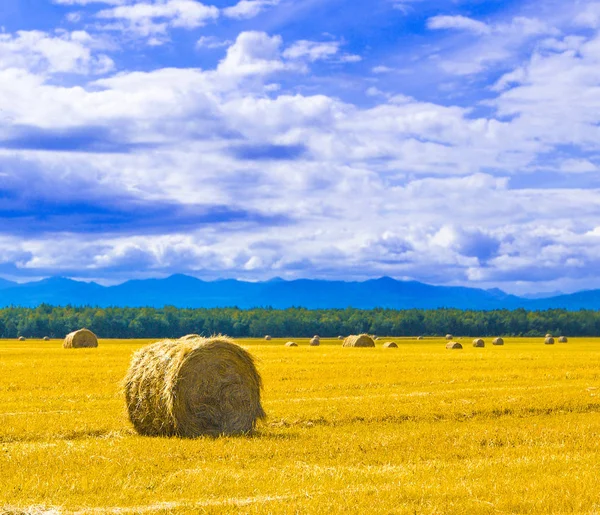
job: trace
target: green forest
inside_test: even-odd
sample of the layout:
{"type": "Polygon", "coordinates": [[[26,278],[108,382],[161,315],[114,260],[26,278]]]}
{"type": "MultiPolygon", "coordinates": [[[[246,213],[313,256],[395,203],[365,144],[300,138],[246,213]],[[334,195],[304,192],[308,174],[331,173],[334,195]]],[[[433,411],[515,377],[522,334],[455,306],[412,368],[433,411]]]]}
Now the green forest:
{"type": "Polygon", "coordinates": [[[523,310],[465,311],[456,309],[408,310],[375,309],[371,310],[344,309],[311,310],[296,308],[283,310],[267,309],[242,310],[235,308],[198,309],[162,308],[129,308],[57,307],[42,305],[36,308],[24,308],[16,307],[0,309],[0,338],[28,337],[33,338],[50,337],[61,338],[71,331],[86,327],[102,338],[175,338],[192,332],[204,335],[225,334],[234,337],[261,337],[267,334],[277,337],[309,337],[315,334],[325,337],[363,333],[399,336],[432,336],[450,334],[468,336],[540,336],[549,333],[571,336],[600,336],[600,312],[589,310],[574,312],[564,310],[532,311],[523,310]]]}

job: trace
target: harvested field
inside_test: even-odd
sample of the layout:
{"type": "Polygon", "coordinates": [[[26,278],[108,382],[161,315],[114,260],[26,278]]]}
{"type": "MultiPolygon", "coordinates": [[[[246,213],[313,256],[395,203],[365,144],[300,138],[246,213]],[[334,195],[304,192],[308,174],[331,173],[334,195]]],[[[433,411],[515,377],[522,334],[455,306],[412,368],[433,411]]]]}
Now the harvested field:
{"type": "Polygon", "coordinates": [[[350,513],[598,513],[600,489],[596,476],[600,449],[600,339],[569,338],[569,345],[543,345],[543,340],[511,338],[506,346],[466,347],[460,352],[446,352],[444,336],[436,340],[398,339],[394,353],[379,347],[362,352],[347,352],[336,338],[322,338],[318,349],[303,345],[291,352],[285,346],[287,339],[236,340],[254,355],[264,383],[263,405],[268,417],[252,436],[188,439],[138,436],[128,420],[120,384],[133,352],[156,340],[101,340],[98,348],[65,353],[60,342],[0,340],[0,511],[67,514],[138,513],[320,513],[344,511],[350,513]]]}

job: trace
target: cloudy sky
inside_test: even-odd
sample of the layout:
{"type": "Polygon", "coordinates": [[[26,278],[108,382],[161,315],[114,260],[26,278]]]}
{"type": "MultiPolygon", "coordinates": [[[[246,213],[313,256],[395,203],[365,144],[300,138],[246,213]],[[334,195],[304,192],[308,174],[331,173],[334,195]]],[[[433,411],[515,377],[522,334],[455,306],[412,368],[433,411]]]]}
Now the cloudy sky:
{"type": "Polygon", "coordinates": [[[515,293],[600,289],[600,2],[579,0],[240,0],[0,0],[0,277],[23,281],[55,275],[112,283],[184,272],[204,279],[229,278],[260,280],[274,277],[360,280],[387,275],[438,284],[496,287],[515,293]]]}

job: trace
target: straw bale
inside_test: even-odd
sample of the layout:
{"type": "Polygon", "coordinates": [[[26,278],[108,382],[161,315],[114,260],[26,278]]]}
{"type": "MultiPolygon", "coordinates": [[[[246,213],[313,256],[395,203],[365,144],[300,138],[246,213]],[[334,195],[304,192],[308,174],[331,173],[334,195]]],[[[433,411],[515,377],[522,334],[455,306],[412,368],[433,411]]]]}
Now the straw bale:
{"type": "Polygon", "coordinates": [[[551,345],[555,343],[555,341],[553,337],[547,337],[545,340],[545,344],[547,345],[551,345]]]}
{"type": "Polygon", "coordinates": [[[130,420],[139,434],[154,436],[176,436],[193,438],[203,435],[213,436],[249,433],[254,429],[258,420],[265,417],[260,398],[262,382],[251,355],[227,337],[218,336],[185,341],[164,340],[141,349],[134,354],[124,384],[126,403],[130,420]]]}
{"type": "Polygon", "coordinates": [[[309,343],[310,343],[310,346],[319,346],[320,344],[320,339],[318,338],[312,338],[309,343]]]}
{"type": "Polygon", "coordinates": [[[63,344],[63,348],[93,348],[98,347],[98,339],[94,333],[84,328],[80,330],[69,333],[65,338],[63,344]]]}
{"type": "Polygon", "coordinates": [[[566,343],[568,342],[568,338],[564,336],[560,336],[558,340],[559,343],[566,343]]]}
{"type": "Polygon", "coordinates": [[[298,344],[296,342],[290,341],[285,344],[286,347],[298,347],[298,344]]]}
{"type": "Polygon", "coordinates": [[[384,348],[398,348],[398,346],[395,342],[391,341],[392,342],[385,342],[383,345],[384,348]]]}
{"type": "Polygon", "coordinates": [[[461,344],[457,342],[456,342],[451,341],[446,344],[446,349],[461,349],[463,348],[461,344]]]}
{"type": "Polygon", "coordinates": [[[473,343],[473,347],[475,347],[480,348],[485,347],[485,342],[483,339],[479,338],[475,339],[474,339],[472,343],[473,343]]]}
{"type": "Polygon", "coordinates": [[[499,337],[496,337],[492,342],[492,344],[496,346],[500,346],[504,345],[504,341],[503,338],[499,337]]]}
{"type": "Polygon", "coordinates": [[[359,335],[351,335],[344,339],[343,347],[375,347],[375,344],[372,338],[367,334],[363,334],[359,335]]]}

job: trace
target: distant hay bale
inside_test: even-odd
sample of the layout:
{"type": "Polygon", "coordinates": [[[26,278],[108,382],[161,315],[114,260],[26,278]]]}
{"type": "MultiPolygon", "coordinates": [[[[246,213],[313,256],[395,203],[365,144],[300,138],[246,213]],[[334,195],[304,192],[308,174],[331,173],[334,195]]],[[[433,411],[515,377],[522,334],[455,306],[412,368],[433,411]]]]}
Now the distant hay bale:
{"type": "Polygon", "coordinates": [[[452,340],[453,339],[453,335],[452,334],[448,334],[444,337],[448,340],[452,340]]]}
{"type": "Polygon", "coordinates": [[[398,346],[395,342],[391,341],[392,342],[385,342],[383,345],[384,348],[398,348],[398,346]]]}
{"type": "Polygon", "coordinates": [[[494,339],[493,338],[492,344],[496,346],[500,346],[504,345],[504,341],[503,338],[499,337],[498,337],[494,339]]]}
{"type": "Polygon", "coordinates": [[[48,336],[44,336],[46,337],[43,337],[43,341],[50,341],[50,338],[48,336]]]}
{"type": "Polygon", "coordinates": [[[285,344],[286,347],[298,347],[298,344],[296,342],[290,341],[285,344]]]}
{"type": "Polygon", "coordinates": [[[423,340],[424,339],[423,336],[419,336],[418,335],[417,340],[423,340]]]}
{"type": "Polygon", "coordinates": [[[461,344],[457,342],[456,342],[451,341],[446,344],[446,349],[461,349],[463,348],[461,344]]]}
{"type": "Polygon", "coordinates": [[[547,345],[551,345],[555,343],[555,341],[553,337],[547,337],[545,340],[545,344],[547,345]]]}
{"type": "Polygon", "coordinates": [[[338,336],[338,340],[344,340],[344,337],[340,335],[338,336]]]}
{"type": "Polygon", "coordinates": [[[381,340],[381,337],[375,337],[374,340],[377,341],[381,340]]]}
{"type": "Polygon", "coordinates": [[[126,403],[130,420],[139,434],[151,436],[176,436],[193,438],[203,435],[217,436],[221,435],[246,434],[254,429],[258,420],[265,417],[260,398],[262,382],[251,355],[227,337],[218,336],[187,341],[164,340],[143,348],[133,355],[124,383],[126,403]]]}
{"type": "Polygon", "coordinates": [[[553,338],[553,335],[550,333],[549,333],[545,335],[545,338],[553,338]]]}
{"type": "Polygon", "coordinates": [[[267,335],[263,338],[267,341],[269,341],[273,338],[269,335],[267,335]]]}
{"type": "Polygon", "coordinates": [[[485,342],[483,339],[479,338],[473,340],[473,347],[481,348],[485,347],[485,342]]]}
{"type": "Polygon", "coordinates": [[[314,335],[313,338],[320,339],[320,336],[318,335],[314,335]]]}
{"type": "Polygon", "coordinates": [[[375,344],[373,340],[369,335],[365,334],[359,335],[351,335],[344,339],[343,347],[375,347],[375,344]]]}
{"type": "Polygon", "coordinates": [[[18,341],[26,341],[26,338],[22,336],[20,336],[19,338],[18,336],[18,341]]]}
{"type": "Polygon", "coordinates": [[[65,338],[63,345],[64,348],[93,348],[98,347],[98,339],[94,333],[84,328],[80,330],[69,333],[65,338]]]}
{"type": "Polygon", "coordinates": [[[312,338],[309,343],[311,347],[312,346],[320,346],[320,339],[318,338],[312,338]]]}
{"type": "Polygon", "coordinates": [[[564,336],[560,336],[558,340],[559,343],[566,343],[568,342],[568,338],[564,336]]]}
{"type": "Polygon", "coordinates": [[[191,340],[199,338],[201,338],[201,336],[197,334],[189,334],[180,338],[180,340],[184,341],[191,340]]]}

